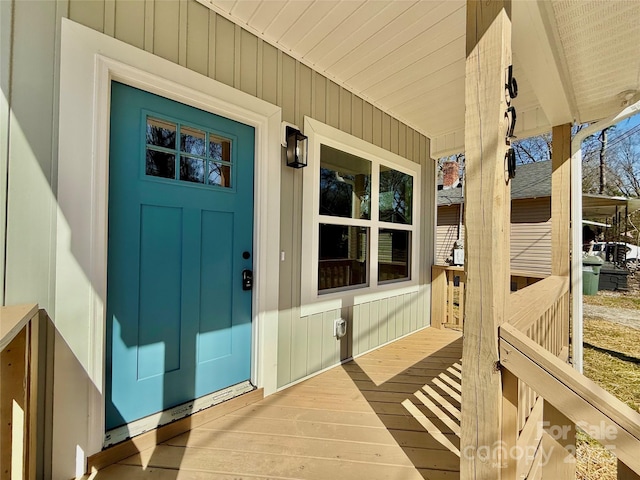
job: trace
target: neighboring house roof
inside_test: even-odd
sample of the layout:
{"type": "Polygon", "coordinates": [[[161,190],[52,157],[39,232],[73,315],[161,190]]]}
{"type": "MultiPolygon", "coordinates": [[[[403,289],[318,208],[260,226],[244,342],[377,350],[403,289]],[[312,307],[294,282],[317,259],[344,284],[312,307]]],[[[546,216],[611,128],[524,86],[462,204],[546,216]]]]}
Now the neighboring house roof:
{"type": "MultiPolygon", "coordinates": [[[[511,199],[523,199],[547,197],[551,197],[551,160],[532,163],[517,166],[516,175],[511,184],[511,199]]],[[[630,198],[618,196],[610,196],[591,194],[583,194],[583,217],[592,218],[603,218],[612,216],[626,207],[629,213],[640,210],[640,198],[630,198]]],[[[463,189],[460,185],[456,188],[444,189],[439,184],[438,197],[438,206],[445,206],[463,203],[463,189]]]]}
{"type": "MultiPolygon", "coordinates": [[[[551,161],[543,161],[533,163],[518,165],[515,178],[511,180],[511,199],[521,199],[547,197],[551,196],[551,161]]],[[[463,203],[463,188],[440,189],[439,185],[438,196],[438,206],[444,206],[463,203]]]]}

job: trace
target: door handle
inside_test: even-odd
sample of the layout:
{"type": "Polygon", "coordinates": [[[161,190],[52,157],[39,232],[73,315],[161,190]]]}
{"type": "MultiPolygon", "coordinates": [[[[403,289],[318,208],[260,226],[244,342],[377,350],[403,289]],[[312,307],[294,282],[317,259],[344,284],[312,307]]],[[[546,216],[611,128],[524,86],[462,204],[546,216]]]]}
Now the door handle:
{"type": "Polygon", "coordinates": [[[252,290],[253,282],[253,273],[251,270],[245,269],[242,273],[242,289],[246,291],[248,290],[252,290]]]}

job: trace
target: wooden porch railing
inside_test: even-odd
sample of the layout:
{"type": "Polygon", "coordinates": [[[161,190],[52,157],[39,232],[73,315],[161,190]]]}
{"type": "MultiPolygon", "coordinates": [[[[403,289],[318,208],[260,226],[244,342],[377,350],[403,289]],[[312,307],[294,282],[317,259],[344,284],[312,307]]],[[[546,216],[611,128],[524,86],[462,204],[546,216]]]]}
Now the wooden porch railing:
{"type": "Polygon", "coordinates": [[[37,305],[20,306],[0,308],[0,464],[0,479],[36,479],[39,457],[38,434],[38,358],[40,349],[38,344],[39,332],[44,318],[37,305]]]}
{"type": "Polygon", "coordinates": [[[320,290],[343,287],[363,283],[363,273],[366,268],[363,262],[352,259],[343,259],[339,260],[320,260],[319,265],[318,286],[320,290]]]}
{"type": "Polygon", "coordinates": [[[568,355],[569,279],[565,277],[555,276],[550,276],[524,289],[512,293],[509,298],[509,324],[523,332],[538,344],[557,356],[565,355],[564,360],[568,355]]]}
{"type": "MultiPolygon", "coordinates": [[[[464,307],[466,276],[462,266],[450,266],[432,265],[432,297],[431,310],[432,326],[442,327],[446,326],[456,328],[462,328],[464,313],[464,307]]],[[[511,271],[511,282],[512,290],[520,290],[543,279],[544,275],[534,272],[511,271]]]]}
{"type": "Polygon", "coordinates": [[[500,361],[503,368],[502,384],[503,398],[502,431],[503,451],[520,453],[503,457],[504,479],[547,478],[562,480],[576,478],[574,461],[576,425],[587,431],[618,457],[618,479],[640,479],[640,415],[567,364],[568,340],[568,278],[551,276],[510,296],[510,319],[499,329],[500,361]]]}
{"type": "Polygon", "coordinates": [[[432,265],[432,289],[431,312],[432,326],[441,328],[445,326],[449,326],[461,328],[464,316],[464,304],[466,275],[463,267],[455,266],[444,266],[432,265]]]}
{"type": "MultiPolygon", "coordinates": [[[[542,279],[537,276],[526,277],[527,272],[512,272],[511,284],[518,288],[508,298],[509,320],[499,329],[500,361],[503,368],[502,383],[502,422],[503,479],[535,479],[544,478],[566,480],[575,478],[575,436],[577,427],[582,428],[611,450],[618,457],[618,479],[640,480],[640,415],[572,368],[567,364],[569,348],[569,281],[567,277],[553,275],[542,279]]],[[[462,267],[434,266],[432,270],[432,325],[462,327],[464,312],[464,294],[466,277],[462,267]]]]}

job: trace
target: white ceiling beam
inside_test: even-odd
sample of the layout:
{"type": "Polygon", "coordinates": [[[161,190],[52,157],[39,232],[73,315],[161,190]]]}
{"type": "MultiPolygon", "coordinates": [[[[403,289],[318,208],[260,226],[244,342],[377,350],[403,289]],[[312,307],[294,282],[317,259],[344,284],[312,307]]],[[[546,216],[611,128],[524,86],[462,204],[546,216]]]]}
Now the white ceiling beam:
{"type": "MultiPolygon", "coordinates": [[[[573,122],[575,116],[572,111],[569,93],[569,86],[558,65],[556,58],[556,52],[562,47],[556,44],[555,40],[545,24],[546,14],[541,11],[542,3],[537,1],[520,0],[512,3],[512,11],[513,33],[512,38],[514,55],[518,56],[518,62],[521,66],[524,74],[531,86],[551,126],[573,122]]],[[[518,72],[514,72],[514,76],[518,77],[518,72]]]]}

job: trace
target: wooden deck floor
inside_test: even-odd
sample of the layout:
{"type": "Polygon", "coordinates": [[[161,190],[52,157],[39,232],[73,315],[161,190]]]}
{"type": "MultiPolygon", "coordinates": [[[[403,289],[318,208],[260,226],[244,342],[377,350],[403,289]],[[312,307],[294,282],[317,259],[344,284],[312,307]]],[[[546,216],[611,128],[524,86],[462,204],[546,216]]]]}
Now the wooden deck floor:
{"type": "Polygon", "coordinates": [[[407,480],[420,479],[447,480],[459,478],[459,446],[461,357],[462,341],[458,332],[428,328],[264,399],[126,459],[91,476],[99,480],[122,479],[222,479],[226,480],[285,479],[334,480],[362,479],[407,480]]]}

